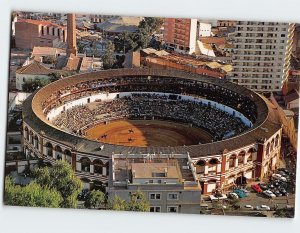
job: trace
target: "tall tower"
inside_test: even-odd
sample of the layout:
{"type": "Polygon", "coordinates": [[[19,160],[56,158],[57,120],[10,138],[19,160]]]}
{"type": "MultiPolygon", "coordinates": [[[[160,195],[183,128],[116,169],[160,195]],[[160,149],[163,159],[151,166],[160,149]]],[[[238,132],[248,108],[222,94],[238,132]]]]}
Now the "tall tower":
{"type": "Polygon", "coordinates": [[[287,79],[289,70],[294,28],[294,24],[283,23],[263,22],[238,21],[236,25],[235,40],[235,46],[233,60],[233,68],[234,66],[232,81],[258,92],[279,92],[287,79]]]}
{"type": "Polygon", "coordinates": [[[76,27],[75,14],[67,14],[67,55],[68,57],[72,54],[76,56],[77,56],[76,38],[76,27]]]}

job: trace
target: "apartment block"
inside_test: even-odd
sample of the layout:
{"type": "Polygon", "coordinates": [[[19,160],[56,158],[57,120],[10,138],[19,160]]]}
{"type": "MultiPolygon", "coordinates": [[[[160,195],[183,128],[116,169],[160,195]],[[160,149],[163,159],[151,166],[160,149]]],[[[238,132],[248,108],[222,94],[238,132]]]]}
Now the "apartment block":
{"type": "Polygon", "coordinates": [[[277,92],[281,91],[284,82],[287,81],[290,64],[290,60],[293,40],[294,24],[283,23],[263,22],[238,21],[236,25],[234,47],[232,81],[258,92],[277,92]]]}
{"type": "Polygon", "coordinates": [[[197,19],[174,18],[168,18],[164,19],[164,40],[166,44],[167,49],[173,51],[190,54],[194,53],[196,49],[197,27],[197,19]]]}

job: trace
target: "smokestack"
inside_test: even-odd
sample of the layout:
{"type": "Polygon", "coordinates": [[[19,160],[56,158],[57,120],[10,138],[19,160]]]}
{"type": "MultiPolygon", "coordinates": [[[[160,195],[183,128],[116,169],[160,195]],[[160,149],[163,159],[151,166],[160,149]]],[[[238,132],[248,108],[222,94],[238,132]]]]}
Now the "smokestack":
{"type": "Polygon", "coordinates": [[[75,14],[67,14],[67,55],[69,58],[72,53],[75,56],[77,56],[76,36],[76,25],[75,14]]]}

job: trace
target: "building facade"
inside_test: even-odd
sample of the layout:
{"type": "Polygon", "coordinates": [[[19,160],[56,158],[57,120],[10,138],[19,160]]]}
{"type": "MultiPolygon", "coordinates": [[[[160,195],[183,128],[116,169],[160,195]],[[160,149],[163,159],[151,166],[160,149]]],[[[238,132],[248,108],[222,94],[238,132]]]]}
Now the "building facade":
{"type": "Polygon", "coordinates": [[[287,81],[290,64],[290,62],[294,24],[265,22],[238,21],[236,25],[235,39],[234,46],[233,65],[234,69],[232,73],[232,81],[251,89],[260,92],[277,92],[281,91],[284,82],[287,81]]]}
{"type": "Polygon", "coordinates": [[[50,74],[54,72],[54,70],[49,69],[42,65],[38,62],[37,61],[33,61],[33,62],[29,64],[22,67],[16,71],[16,89],[22,91],[23,89],[23,84],[27,82],[33,81],[38,79],[42,81],[49,81],[50,77],[50,74]]]}
{"type": "Polygon", "coordinates": [[[163,23],[164,29],[164,40],[166,44],[167,48],[167,49],[179,52],[191,54],[195,52],[196,48],[197,28],[197,19],[174,18],[165,18],[163,23]]]}
{"type": "Polygon", "coordinates": [[[15,42],[17,48],[27,49],[31,49],[35,46],[39,46],[54,47],[62,42],[66,42],[67,33],[65,28],[59,25],[46,21],[26,19],[22,19],[15,22],[15,42]]]}
{"type": "Polygon", "coordinates": [[[116,195],[128,201],[130,200],[132,194],[136,193],[139,190],[145,194],[145,198],[150,202],[150,212],[186,213],[200,214],[201,188],[192,161],[188,154],[132,154],[128,155],[118,154],[114,154],[112,157],[112,181],[109,185],[108,189],[109,197],[112,198],[116,195]]]}

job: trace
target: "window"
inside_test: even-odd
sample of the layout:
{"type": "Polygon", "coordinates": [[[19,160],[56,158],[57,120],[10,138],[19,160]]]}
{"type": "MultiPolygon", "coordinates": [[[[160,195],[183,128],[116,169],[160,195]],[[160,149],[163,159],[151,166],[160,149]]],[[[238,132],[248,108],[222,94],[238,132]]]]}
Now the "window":
{"type": "Polygon", "coordinates": [[[178,193],[168,193],[168,200],[178,200],[178,193]]]}
{"type": "Polygon", "coordinates": [[[161,194],[159,193],[150,193],[150,200],[160,200],[161,198],[161,194]]]}
{"type": "Polygon", "coordinates": [[[150,208],[150,212],[161,212],[161,207],[159,206],[151,206],[150,208]]]}
{"type": "Polygon", "coordinates": [[[281,34],[281,37],[285,37],[285,34],[281,34]]]}
{"type": "Polygon", "coordinates": [[[153,180],[149,180],[149,183],[152,184],[155,182],[153,180]]]}
{"type": "Polygon", "coordinates": [[[167,212],[172,213],[177,213],[178,211],[178,206],[168,206],[167,208],[167,212]]]}

